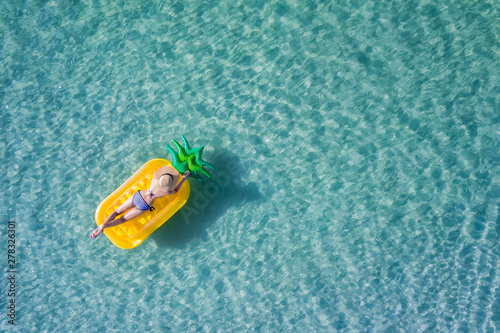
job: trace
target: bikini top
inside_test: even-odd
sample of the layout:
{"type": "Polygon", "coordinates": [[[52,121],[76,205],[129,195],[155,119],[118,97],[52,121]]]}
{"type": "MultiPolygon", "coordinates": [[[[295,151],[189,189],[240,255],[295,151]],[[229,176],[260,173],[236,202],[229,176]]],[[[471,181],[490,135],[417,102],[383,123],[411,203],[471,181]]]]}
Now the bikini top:
{"type": "Polygon", "coordinates": [[[139,210],[148,210],[153,211],[154,209],[154,207],[148,205],[145,201],[140,193],[140,190],[133,195],[133,197],[132,201],[135,207],[139,210]]]}

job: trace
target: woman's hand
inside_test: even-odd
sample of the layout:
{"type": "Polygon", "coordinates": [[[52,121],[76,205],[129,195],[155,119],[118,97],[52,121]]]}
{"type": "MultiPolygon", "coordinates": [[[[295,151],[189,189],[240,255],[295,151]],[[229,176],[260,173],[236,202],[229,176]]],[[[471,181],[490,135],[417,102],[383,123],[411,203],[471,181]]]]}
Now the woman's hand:
{"type": "Polygon", "coordinates": [[[186,171],[183,176],[184,179],[188,179],[190,177],[191,173],[190,171],[186,171]]]}

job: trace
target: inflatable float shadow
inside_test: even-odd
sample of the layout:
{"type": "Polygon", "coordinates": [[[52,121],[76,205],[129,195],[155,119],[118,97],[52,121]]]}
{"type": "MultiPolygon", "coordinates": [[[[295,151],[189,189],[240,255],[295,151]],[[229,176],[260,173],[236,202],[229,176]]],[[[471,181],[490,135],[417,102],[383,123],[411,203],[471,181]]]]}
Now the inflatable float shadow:
{"type": "Polygon", "coordinates": [[[160,247],[185,248],[190,241],[196,238],[203,240],[207,237],[206,230],[226,212],[231,206],[240,206],[247,202],[260,200],[262,196],[256,183],[241,184],[242,167],[238,157],[220,149],[209,158],[215,169],[212,173],[212,178],[203,183],[197,182],[191,182],[191,195],[186,204],[160,228],[151,237],[160,247]]]}

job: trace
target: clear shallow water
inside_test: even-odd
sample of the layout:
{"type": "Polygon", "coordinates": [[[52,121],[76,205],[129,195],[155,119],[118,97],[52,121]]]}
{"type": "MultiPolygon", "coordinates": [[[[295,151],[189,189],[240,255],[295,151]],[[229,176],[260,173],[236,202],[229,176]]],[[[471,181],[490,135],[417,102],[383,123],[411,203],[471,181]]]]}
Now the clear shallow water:
{"type": "MultiPolygon", "coordinates": [[[[4,196],[1,206],[2,223],[17,220],[18,271],[17,324],[14,330],[2,315],[0,328],[21,332],[164,331],[493,331],[500,328],[499,247],[499,155],[500,125],[499,102],[499,11],[497,2],[347,2],[160,2],[2,2],[0,13],[0,130],[1,171],[4,196]],[[94,212],[99,202],[149,159],[169,156],[163,145],[183,133],[193,145],[206,145],[205,158],[217,166],[216,181],[204,186],[191,182],[193,195],[183,210],[136,249],[126,251],[115,247],[104,237],[92,242],[87,237],[95,227],[94,212]]],[[[5,309],[7,282],[3,281],[0,307],[5,309]]],[[[2,239],[6,251],[6,226],[2,227],[2,239]]],[[[2,269],[7,276],[6,257],[2,269]]]]}

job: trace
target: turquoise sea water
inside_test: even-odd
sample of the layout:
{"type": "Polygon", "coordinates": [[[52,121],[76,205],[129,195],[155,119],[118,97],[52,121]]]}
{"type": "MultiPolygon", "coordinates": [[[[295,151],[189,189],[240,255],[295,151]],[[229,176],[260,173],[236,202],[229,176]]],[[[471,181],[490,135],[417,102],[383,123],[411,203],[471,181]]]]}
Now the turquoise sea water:
{"type": "Polygon", "coordinates": [[[0,174],[2,186],[0,255],[2,266],[0,330],[24,332],[446,332],[492,332],[500,330],[500,217],[499,147],[500,137],[500,14],[498,1],[85,1],[9,1],[0,1],[0,174]],[[215,180],[204,185],[192,182],[192,194],[185,208],[136,249],[119,250],[104,236],[91,242],[88,235],[95,228],[94,213],[98,204],[149,159],[170,157],[164,145],[184,134],[193,146],[205,145],[204,158],[216,165],[215,180]],[[7,220],[16,220],[16,327],[7,324],[7,220]]]}

